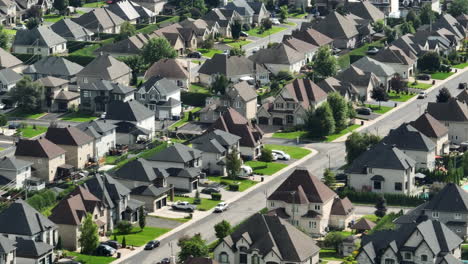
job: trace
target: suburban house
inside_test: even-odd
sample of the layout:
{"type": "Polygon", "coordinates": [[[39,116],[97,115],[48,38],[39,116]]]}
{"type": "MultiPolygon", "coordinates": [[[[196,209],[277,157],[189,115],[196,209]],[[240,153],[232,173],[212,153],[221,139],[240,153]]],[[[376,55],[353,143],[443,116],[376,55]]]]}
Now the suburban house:
{"type": "Polygon", "coordinates": [[[112,101],[108,106],[105,119],[117,126],[116,131],[116,144],[133,144],[142,139],[146,140],[150,140],[154,138],[155,128],[155,116],[154,112],[150,110],[136,100],[131,100],[126,102],[120,101],[112,101]]]}
{"type": "Polygon", "coordinates": [[[395,129],[391,129],[386,137],[381,140],[388,145],[392,145],[396,147],[416,162],[415,167],[416,170],[423,169],[427,169],[431,171],[435,168],[435,160],[436,144],[429,138],[408,123],[404,123],[395,129]]]}
{"type": "MultiPolygon", "coordinates": [[[[140,55],[144,45],[152,38],[157,36],[153,34],[148,34],[138,33],[134,35],[115,42],[111,45],[106,45],[102,46],[94,51],[94,54],[98,54],[102,53],[104,54],[108,54],[114,57],[125,56],[140,55]]],[[[174,49],[177,48],[173,45],[174,49]]]]}
{"type": "Polygon", "coordinates": [[[49,127],[45,136],[45,138],[58,146],[66,151],[65,161],[67,164],[79,169],[85,168],[88,163],[93,157],[93,138],[87,134],[75,127],[69,126],[63,128],[59,127],[49,127]]]}
{"type": "Polygon", "coordinates": [[[126,21],[130,22],[132,24],[151,24],[155,22],[156,14],[152,11],[134,2],[127,0],[122,1],[114,2],[108,5],[107,9],[126,21]]]}
{"type": "Polygon", "coordinates": [[[58,233],[57,226],[26,202],[20,199],[18,199],[0,213],[0,234],[4,237],[14,242],[16,249],[16,263],[52,263],[54,259],[54,248],[58,241],[58,233]]]}
{"type": "Polygon", "coordinates": [[[139,201],[144,202],[145,209],[149,212],[153,212],[167,205],[167,197],[173,188],[177,188],[176,186],[185,188],[184,179],[181,178],[182,186],[178,186],[178,182],[174,181],[175,183],[173,187],[168,184],[169,173],[164,169],[154,168],[149,161],[139,158],[127,163],[116,171],[115,171],[113,176],[115,177],[117,181],[131,190],[131,197],[139,201]]]}
{"type": "MultiPolygon", "coordinates": [[[[330,93],[337,92],[347,100],[352,101],[358,101],[361,97],[358,88],[357,88],[351,83],[344,81],[338,80],[337,78],[333,77],[329,77],[318,83],[319,87],[328,94],[330,93]]],[[[265,100],[265,104],[269,101],[265,100]]]]}
{"type": "Polygon", "coordinates": [[[385,14],[369,1],[365,0],[364,1],[348,2],[346,2],[346,8],[348,12],[356,16],[370,21],[374,23],[380,20],[384,20],[385,18],[385,14]]]}
{"type": "Polygon", "coordinates": [[[39,26],[35,28],[30,30],[25,29],[17,31],[14,40],[12,44],[12,52],[16,53],[29,54],[39,55],[43,56],[47,56],[56,54],[67,53],[67,40],[57,34],[49,28],[45,26],[39,26]]]}
{"type": "Polygon", "coordinates": [[[182,111],[181,94],[180,87],[170,80],[164,77],[160,77],[155,75],[139,86],[135,94],[135,99],[155,113],[155,117],[159,120],[171,119],[179,119],[181,115],[182,111]]]}
{"type": "Polygon", "coordinates": [[[291,36],[284,36],[282,43],[288,46],[296,51],[305,55],[305,57],[306,63],[310,63],[319,47],[312,44],[291,36]]]}
{"type": "Polygon", "coordinates": [[[110,149],[115,147],[116,141],[116,126],[105,120],[92,120],[94,121],[84,122],[75,127],[79,129],[88,135],[93,138],[93,153],[92,157],[96,160],[99,161],[107,155],[110,149]]]}
{"type": "Polygon", "coordinates": [[[74,21],[68,18],[64,18],[56,22],[50,26],[51,30],[55,32],[55,33],[68,41],[90,41],[94,33],[91,31],[74,22],[74,21]]]}
{"type": "Polygon", "coordinates": [[[415,185],[415,168],[416,162],[396,147],[381,142],[366,151],[353,161],[350,167],[345,170],[348,176],[348,185],[358,191],[370,191],[380,193],[389,193],[414,194],[418,191],[415,185]]]}
{"type": "Polygon", "coordinates": [[[235,263],[292,263],[297,264],[302,263],[315,264],[319,263],[319,248],[311,237],[303,233],[286,221],[276,216],[270,216],[257,213],[250,217],[244,222],[231,234],[221,240],[214,250],[214,257],[220,264],[235,263]]]}
{"type": "Polygon", "coordinates": [[[263,135],[263,131],[255,124],[248,120],[235,110],[233,108],[229,107],[218,119],[216,122],[211,125],[208,131],[210,131],[218,129],[241,137],[239,142],[240,146],[240,154],[246,159],[255,159],[260,156],[263,145],[262,139],[263,135]]]}
{"type": "Polygon", "coordinates": [[[331,45],[333,41],[334,40],[316,30],[310,27],[307,27],[300,30],[293,30],[291,36],[295,38],[296,38],[313,45],[319,47],[327,45],[331,45]]]}
{"type": "Polygon", "coordinates": [[[7,26],[16,24],[17,16],[17,11],[16,13],[17,6],[14,0],[2,0],[0,3],[0,24],[3,25],[7,25],[7,26]]]}
{"type": "Polygon", "coordinates": [[[459,144],[468,140],[468,107],[466,103],[460,101],[455,98],[450,98],[448,102],[444,103],[429,102],[427,108],[427,113],[428,113],[445,126],[448,130],[449,139],[451,143],[459,144]]]}
{"type": "Polygon", "coordinates": [[[252,120],[256,118],[257,110],[257,94],[254,88],[246,81],[242,81],[233,85],[229,85],[223,95],[217,95],[206,98],[206,106],[198,112],[200,116],[200,122],[205,123],[214,123],[225,111],[229,107],[233,108],[248,120],[252,120]]]}
{"type": "Polygon", "coordinates": [[[350,67],[342,71],[335,76],[335,78],[343,82],[349,83],[353,85],[357,89],[359,93],[359,97],[362,101],[366,101],[371,99],[373,89],[379,87],[381,83],[379,78],[372,72],[365,72],[354,65],[350,65],[350,67]]]}
{"type": "Polygon", "coordinates": [[[32,162],[19,159],[13,156],[11,157],[6,157],[6,156],[0,159],[0,185],[10,185],[10,183],[14,183],[12,186],[17,189],[26,188],[28,187],[28,181],[31,177],[31,167],[33,164],[32,162]]]}
{"type": "Polygon", "coordinates": [[[261,49],[254,54],[248,58],[258,64],[263,65],[271,72],[274,74],[277,74],[281,71],[288,71],[292,73],[298,73],[302,67],[306,64],[305,54],[298,52],[294,49],[283,43],[281,43],[269,48],[261,49]]]}
{"type": "Polygon", "coordinates": [[[78,86],[80,86],[87,83],[91,83],[96,81],[105,80],[122,84],[123,85],[129,85],[132,71],[125,63],[120,61],[109,55],[104,54],[100,54],[92,61],[78,73],[76,74],[78,86]]]}
{"type": "Polygon", "coordinates": [[[61,176],[58,170],[60,167],[66,164],[65,157],[66,150],[58,146],[47,139],[41,137],[41,138],[32,140],[28,139],[21,139],[17,142],[15,154],[15,157],[22,160],[28,161],[33,163],[32,168],[32,175],[45,181],[46,182],[52,182],[61,176]]]}
{"type": "Polygon", "coordinates": [[[416,129],[430,139],[431,139],[436,146],[435,155],[443,155],[448,153],[449,145],[449,138],[448,129],[440,122],[433,117],[433,116],[426,112],[414,121],[410,122],[410,125],[416,129]]]}
{"type": "Polygon", "coordinates": [[[204,20],[211,23],[215,22],[219,25],[218,32],[221,35],[227,38],[232,38],[231,26],[234,22],[236,20],[242,20],[242,17],[234,10],[227,9],[221,8],[213,8],[206,14],[203,17],[204,20]]]}
{"type": "Polygon", "coordinates": [[[0,69],[0,91],[3,92],[7,92],[13,88],[16,87],[16,83],[22,79],[22,76],[10,68],[0,69]]]}
{"type": "Polygon", "coordinates": [[[354,220],[354,208],[348,198],[340,199],[337,194],[328,187],[315,176],[314,176],[307,170],[303,168],[296,168],[288,177],[267,199],[267,207],[269,211],[268,215],[276,215],[281,218],[288,221],[294,226],[298,226],[313,236],[320,236],[326,233],[330,229],[336,229],[340,230],[347,229],[349,224],[354,220]]]}
{"type": "Polygon", "coordinates": [[[148,9],[153,12],[157,15],[161,13],[163,11],[165,3],[166,4],[167,4],[167,0],[136,0],[132,2],[134,2],[148,9]]]}
{"type": "Polygon", "coordinates": [[[304,79],[296,79],[292,82],[284,86],[281,91],[271,103],[268,102],[258,109],[257,115],[259,124],[281,126],[294,126],[304,124],[306,112],[312,107],[318,107],[327,100],[327,93],[315,83],[305,77],[304,79]]]}
{"type": "Polygon", "coordinates": [[[197,37],[197,43],[201,43],[206,40],[217,35],[219,26],[216,21],[206,21],[202,19],[196,19],[188,18],[178,23],[182,26],[182,27],[192,29],[195,33],[197,37]]]}
{"type": "Polygon", "coordinates": [[[184,66],[182,61],[175,59],[161,59],[151,65],[149,69],[145,73],[145,79],[148,80],[154,77],[160,77],[169,80],[179,87],[183,89],[188,90],[190,86],[190,67],[191,61],[187,62],[187,67],[184,66]]]}
{"type": "Polygon", "coordinates": [[[152,32],[158,36],[163,36],[169,40],[171,44],[175,44],[175,40],[180,37],[183,43],[184,49],[194,50],[197,49],[198,44],[196,32],[191,28],[184,27],[178,23],[177,23],[161,28],[152,32]]]}
{"type": "Polygon", "coordinates": [[[67,80],[72,83],[76,83],[76,76],[83,68],[82,66],[76,63],[70,61],[62,57],[58,56],[52,56],[50,57],[45,57],[41,59],[33,64],[28,66],[24,69],[23,74],[27,76],[30,76],[32,80],[37,80],[41,78],[49,76],[67,80]]]}
{"type": "Polygon", "coordinates": [[[427,219],[439,221],[444,224],[460,237],[465,240],[468,234],[468,193],[462,188],[452,183],[448,183],[428,201],[421,205],[409,211],[404,215],[396,219],[394,223],[400,226],[412,223],[418,223],[426,220],[427,219]]]}
{"type": "Polygon", "coordinates": [[[266,8],[263,2],[250,1],[244,0],[234,0],[228,3],[222,8],[235,11],[242,17],[244,24],[250,24],[254,23],[260,25],[263,19],[268,18],[270,14],[266,8]]]}
{"type": "Polygon", "coordinates": [[[108,104],[113,101],[121,101],[125,102],[134,99],[135,88],[116,82],[105,80],[98,80],[88,83],[84,83],[80,85],[80,95],[81,101],[80,108],[85,111],[88,111],[94,113],[99,113],[106,112],[108,104]]]}
{"type": "Polygon", "coordinates": [[[396,72],[393,68],[386,64],[378,61],[374,59],[367,56],[365,56],[353,63],[352,66],[361,70],[366,73],[373,74],[377,77],[382,85],[388,90],[390,87],[390,80],[395,76],[396,72]]]}
{"type": "Polygon", "coordinates": [[[200,83],[209,86],[215,80],[216,76],[221,74],[227,77],[230,81],[235,83],[244,80],[251,80],[255,83],[260,82],[258,83],[264,84],[269,82],[269,74],[267,70],[257,62],[255,62],[243,56],[231,56],[223,54],[215,54],[212,58],[205,61],[198,71],[200,83]]]}
{"type": "Polygon", "coordinates": [[[98,232],[102,235],[108,230],[107,223],[107,210],[101,201],[86,189],[79,185],[72,193],[58,203],[51,211],[51,214],[48,219],[55,223],[58,227],[59,236],[61,237],[63,248],[74,251],[81,247],[79,240],[81,233],[80,229],[84,220],[89,213],[92,217],[93,221],[98,227],[98,232]]]}
{"type": "Polygon", "coordinates": [[[18,73],[22,72],[25,66],[24,66],[22,61],[17,58],[10,53],[1,48],[0,49],[0,57],[2,58],[0,61],[0,69],[10,68],[11,69],[18,73]]]}
{"type": "Polygon", "coordinates": [[[327,15],[324,19],[320,20],[312,25],[313,29],[325,35],[333,40],[333,46],[337,48],[342,49],[355,48],[360,41],[359,34],[356,21],[352,19],[349,15],[344,16],[340,14],[336,11],[334,11],[327,15]]]}
{"type": "Polygon", "coordinates": [[[400,75],[404,79],[408,79],[408,77],[412,76],[416,68],[416,62],[417,58],[412,56],[408,55],[396,46],[391,46],[379,51],[374,57],[375,60],[382,62],[393,68],[396,73],[400,75]]]}
{"type": "Polygon", "coordinates": [[[461,246],[462,240],[444,224],[435,220],[427,220],[418,224],[413,223],[404,225],[396,230],[386,230],[378,231],[368,236],[364,236],[361,241],[361,247],[356,257],[357,263],[368,263],[372,264],[383,263],[413,263],[417,264],[430,263],[444,264],[453,263],[460,263],[461,253],[461,246]]]}
{"type": "Polygon", "coordinates": [[[64,79],[57,78],[52,76],[47,76],[49,77],[44,77],[37,80],[38,83],[42,84],[44,88],[41,92],[42,109],[53,112],[65,112],[71,109],[78,109],[80,102],[80,94],[75,92],[69,91],[69,81],[64,79]]]}
{"type": "Polygon", "coordinates": [[[120,17],[107,8],[96,8],[76,18],[72,18],[72,21],[81,26],[96,34],[102,33],[111,34],[119,34],[121,25],[126,21],[120,17]]]}
{"type": "Polygon", "coordinates": [[[230,153],[234,151],[239,152],[239,143],[240,137],[221,130],[214,130],[204,134],[196,138],[191,141],[193,148],[201,151],[201,160],[203,160],[202,169],[210,175],[220,175],[225,176],[227,175],[226,160],[226,156],[230,153]]]}
{"type": "Polygon", "coordinates": [[[16,263],[16,254],[17,256],[16,249],[16,242],[4,237],[0,237],[0,257],[4,262],[5,263],[16,263]]]}

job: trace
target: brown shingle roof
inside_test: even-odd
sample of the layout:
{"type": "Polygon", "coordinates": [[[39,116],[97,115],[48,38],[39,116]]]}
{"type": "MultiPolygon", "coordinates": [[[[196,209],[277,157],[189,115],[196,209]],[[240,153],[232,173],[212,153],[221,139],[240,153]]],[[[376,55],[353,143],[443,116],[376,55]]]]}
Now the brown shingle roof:
{"type": "Polygon", "coordinates": [[[438,120],[441,121],[445,121],[468,122],[468,107],[465,103],[461,102],[454,98],[450,98],[447,103],[441,103],[429,102],[427,108],[428,113],[438,120]]]}
{"type": "Polygon", "coordinates": [[[44,77],[37,80],[37,82],[41,83],[43,86],[48,87],[57,87],[65,84],[69,82],[68,80],[63,79],[51,76],[46,76],[48,77],[44,77]]]}
{"type": "Polygon", "coordinates": [[[438,138],[447,135],[448,131],[448,129],[441,123],[428,113],[424,113],[424,114],[414,121],[413,121],[409,124],[418,130],[418,131],[422,133],[426,136],[430,138],[438,138]]]}
{"type": "Polygon", "coordinates": [[[286,37],[283,39],[283,43],[288,46],[292,48],[298,52],[303,53],[307,53],[312,52],[318,49],[318,46],[312,44],[300,39],[293,37],[286,37]]]}
{"type": "Polygon", "coordinates": [[[69,126],[64,128],[54,127],[49,127],[46,136],[47,139],[58,145],[65,145],[80,146],[89,142],[93,141],[93,138],[82,131],[74,127],[69,126]]]}
{"type": "Polygon", "coordinates": [[[15,156],[43,157],[48,158],[54,158],[58,156],[66,153],[66,151],[52,142],[45,138],[40,138],[34,140],[24,139],[20,139],[16,147],[15,156]]]}
{"type": "Polygon", "coordinates": [[[336,197],[333,203],[331,211],[331,215],[347,215],[351,213],[354,209],[354,208],[350,200],[346,197],[342,199],[341,199],[338,197],[336,197]]]}
{"type": "Polygon", "coordinates": [[[358,230],[370,230],[377,225],[373,222],[365,218],[361,218],[356,224],[354,224],[352,228],[358,230]]]}
{"type": "Polygon", "coordinates": [[[161,59],[153,64],[146,72],[145,75],[145,79],[148,79],[154,76],[166,77],[167,78],[187,79],[189,75],[189,74],[185,68],[176,60],[178,59],[161,59]]]}
{"type": "Polygon", "coordinates": [[[0,69],[5,68],[9,68],[14,67],[18,65],[22,64],[22,61],[17,58],[3,49],[1,47],[0,50],[0,69]]]}
{"type": "Polygon", "coordinates": [[[308,28],[308,29],[297,31],[292,32],[292,36],[314,45],[317,46],[321,46],[330,44],[334,40],[312,28],[308,28]]]}
{"type": "Polygon", "coordinates": [[[299,103],[307,110],[314,102],[319,102],[327,98],[327,93],[321,88],[309,79],[295,79],[292,83],[285,85],[284,89],[288,91],[293,100],[299,103]]]}

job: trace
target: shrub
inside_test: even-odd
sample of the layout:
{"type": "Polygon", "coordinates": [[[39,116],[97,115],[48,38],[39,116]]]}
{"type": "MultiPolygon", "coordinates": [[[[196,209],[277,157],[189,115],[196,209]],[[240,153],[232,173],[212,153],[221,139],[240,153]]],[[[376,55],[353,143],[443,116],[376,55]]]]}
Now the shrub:
{"type": "MultiPolygon", "coordinates": [[[[347,188],[339,192],[340,197],[347,197],[354,203],[376,204],[381,194],[370,192],[356,192],[354,189],[347,188]]],[[[396,206],[417,206],[425,202],[425,200],[417,196],[411,196],[403,194],[397,194],[385,193],[384,198],[386,199],[387,205],[396,206]]]]}
{"type": "Polygon", "coordinates": [[[246,23],[247,24],[243,24],[242,29],[245,31],[247,31],[251,30],[251,26],[250,25],[246,23]]]}
{"type": "Polygon", "coordinates": [[[182,92],[181,95],[181,101],[185,103],[184,104],[192,106],[197,106],[202,107],[200,106],[205,106],[206,98],[210,96],[209,94],[196,93],[192,92],[182,92]]]}
{"type": "Polygon", "coordinates": [[[121,221],[119,221],[116,226],[120,233],[125,234],[129,234],[131,232],[132,228],[132,224],[130,222],[123,220],[121,221]]]}
{"type": "Polygon", "coordinates": [[[232,191],[239,191],[239,185],[235,184],[229,184],[229,190],[232,191]]]}
{"type": "Polygon", "coordinates": [[[261,156],[259,158],[260,161],[267,162],[271,162],[273,159],[273,155],[271,149],[266,148],[262,148],[261,152],[261,156]]]}
{"type": "Polygon", "coordinates": [[[211,193],[211,199],[216,201],[220,201],[222,197],[221,193],[211,193]]]}

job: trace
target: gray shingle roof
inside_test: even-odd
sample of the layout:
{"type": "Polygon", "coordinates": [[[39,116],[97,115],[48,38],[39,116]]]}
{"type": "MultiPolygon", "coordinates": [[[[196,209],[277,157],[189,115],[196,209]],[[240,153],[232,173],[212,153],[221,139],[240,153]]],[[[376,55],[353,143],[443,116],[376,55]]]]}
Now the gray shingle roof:
{"type": "Polygon", "coordinates": [[[71,39],[76,40],[88,37],[88,36],[92,36],[94,33],[85,28],[71,20],[71,19],[66,18],[58,21],[52,25],[51,24],[51,29],[57,34],[66,39],[71,39]]]}
{"type": "Polygon", "coordinates": [[[0,213],[0,233],[13,234],[17,235],[32,236],[45,231],[51,228],[56,228],[56,225],[24,201],[22,200],[18,200],[13,203],[7,208],[0,213]]]}
{"type": "Polygon", "coordinates": [[[71,19],[76,23],[90,30],[95,31],[99,31],[101,32],[107,29],[119,26],[126,21],[115,14],[107,8],[96,8],[91,11],[84,14],[77,18],[71,19]]]}
{"type": "Polygon", "coordinates": [[[234,96],[240,96],[244,102],[248,102],[252,100],[256,100],[257,98],[257,93],[255,89],[246,81],[242,81],[235,84],[230,88],[228,88],[227,94],[232,98],[230,99],[234,99],[234,96]]]}
{"type": "Polygon", "coordinates": [[[158,178],[165,178],[169,175],[165,169],[159,169],[152,166],[150,162],[144,159],[137,159],[127,163],[118,170],[114,172],[114,176],[117,178],[128,180],[151,183],[158,178]]]}
{"type": "Polygon", "coordinates": [[[102,54],[104,55],[99,55],[78,73],[79,76],[91,77],[95,77],[99,79],[108,80],[114,80],[118,78],[131,73],[131,69],[124,63],[107,54],[102,54]]]}
{"type": "Polygon", "coordinates": [[[19,159],[15,158],[17,157],[11,156],[13,157],[4,157],[0,159],[0,169],[5,170],[19,170],[32,165],[33,164],[32,162],[19,159]]]}
{"type": "Polygon", "coordinates": [[[130,195],[130,190],[108,174],[96,174],[95,176],[84,183],[83,186],[96,197],[98,198],[111,208],[114,208],[116,202],[118,202],[123,199],[124,196],[130,195]]]}
{"type": "Polygon", "coordinates": [[[305,59],[305,54],[301,53],[282,43],[270,48],[265,49],[261,49],[257,52],[248,58],[254,61],[261,64],[281,64],[290,65],[305,59]]]}
{"type": "Polygon", "coordinates": [[[118,83],[113,82],[106,80],[100,80],[95,82],[85,83],[80,86],[81,91],[82,90],[103,91],[110,91],[115,94],[123,94],[125,95],[134,92],[135,88],[118,83]]]}
{"type": "Polygon", "coordinates": [[[162,59],[152,64],[150,68],[145,72],[145,78],[148,79],[154,76],[158,76],[162,77],[180,79],[187,79],[189,76],[189,74],[185,68],[181,64],[177,59],[162,59]]]}
{"type": "Polygon", "coordinates": [[[132,189],[131,194],[133,195],[137,195],[154,197],[158,197],[162,195],[167,193],[170,189],[169,187],[157,187],[153,185],[143,185],[132,189]]]}
{"type": "Polygon", "coordinates": [[[135,20],[141,17],[140,16],[139,14],[133,6],[128,0],[123,0],[125,1],[118,1],[108,5],[107,9],[113,12],[113,13],[127,21],[135,20]]]}
{"type": "Polygon", "coordinates": [[[241,56],[229,56],[222,54],[215,54],[212,59],[206,60],[204,64],[199,68],[199,73],[210,75],[217,74],[222,74],[228,77],[241,75],[252,74],[257,70],[257,73],[266,72],[266,69],[262,66],[257,64],[245,57],[241,56]]]}
{"type": "Polygon", "coordinates": [[[452,183],[448,183],[445,187],[436,194],[430,201],[425,204],[424,209],[435,210],[433,211],[452,212],[461,212],[468,213],[468,192],[462,188],[452,183]]]}
{"type": "Polygon", "coordinates": [[[12,45],[35,46],[46,47],[50,47],[66,43],[66,39],[65,39],[57,34],[49,28],[45,26],[40,26],[30,30],[18,30],[16,33],[15,38],[12,45]]]}
{"type": "Polygon", "coordinates": [[[158,161],[175,162],[184,163],[201,157],[201,151],[194,149],[179,143],[175,143],[174,145],[167,148],[155,154],[147,159],[151,161],[158,161]]]}
{"type": "Polygon", "coordinates": [[[21,156],[34,157],[47,158],[51,159],[66,153],[66,151],[52,142],[45,138],[40,138],[34,140],[24,139],[20,139],[16,146],[15,156],[21,156]]]}
{"type": "Polygon", "coordinates": [[[68,77],[74,76],[84,68],[80,65],[70,61],[62,57],[55,56],[46,57],[41,59],[32,65],[29,66],[22,72],[26,74],[31,74],[35,73],[36,74],[58,76],[70,76],[68,77]]]}
{"type": "Polygon", "coordinates": [[[6,85],[13,84],[15,84],[22,79],[22,76],[11,69],[10,68],[0,69],[0,83],[2,83],[6,85]]]}
{"type": "Polygon", "coordinates": [[[372,22],[376,22],[378,20],[384,20],[385,14],[381,11],[369,1],[365,0],[364,1],[352,2],[347,2],[346,5],[347,10],[351,13],[361,18],[369,20],[372,22]]]}
{"type": "Polygon", "coordinates": [[[393,76],[396,72],[389,66],[383,63],[373,59],[366,56],[364,56],[364,57],[353,63],[352,65],[360,69],[365,72],[371,72],[380,77],[383,76],[388,77],[393,76]]]}
{"type": "Polygon", "coordinates": [[[94,121],[85,122],[81,123],[77,126],[76,127],[94,138],[98,138],[102,137],[103,134],[112,130],[116,128],[116,126],[109,122],[106,122],[106,120],[92,120],[94,121]]]}
{"type": "Polygon", "coordinates": [[[66,84],[70,81],[64,79],[58,78],[51,76],[46,76],[48,77],[44,77],[37,80],[37,82],[41,83],[43,86],[48,87],[58,87],[62,85],[66,84]]]}
{"type": "Polygon", "coordinates": [[[314,29],[324,34],[333,39],[338,39],[340,38],[349,39],[358,35],[359,34],[356,27],[356,22],[348,16],[344,16],[335,11],[327,15],[324,19],[317,22],[312,25],[314,29]]]}
{"type": "Polygon", "coordinates": [[[0,68],[9,68],[14,67],[18,65],[22,64],[22,61],[17,58],[8,52],[1,48],[0,49],[0,68]]]}
{"type": "Polygon", "coordinates": [[[0,253],[3,254],[7,254],[11,252],[16,249],[15,242],[5,237],[1,236],[0,239],[0,253]]]}
{"type": "Polygon", "coordinates": [[[108,106],[105,119],[111,120],[134,121],[141,121],[155,116],[155,113],[147,108],[136,100],[131,100],[126,102],[118,101],[112,101],[108,106]]]}
{"type": "Polygon", "coordinates": [[[381,140],[388,145],[395,145],[398,149],[403,150],[425,151],[428,152],[433,150],[437,147],[434,142],[422,133],[408,123],[404,123],[395,129],[391,129],[388,135],[381,140]]]}
{"type": "Polygon", "coordinates": [[[465,103],[461,102],[454,98],[450,98],[447,103],[443,103],[429,102],[427,108],[427,112],[435,118],[440,121],[445,121],[468,122],[468,107],[465,103]]]}
{"type": "Polygon", "coordinates": [[[240,137],[221,130],[214,130],[204,134],[198,137],[191,141],[194,145],[194,148],[198,149],[204,152],[221,153],[225,152],[231,146],[238,143],[240,139],[240,137]]]}
{"type": "Polygon", "coordinates": [[[93,141],[93,138],[77,128],[69,126],[64,128],[54,127],[49,127],[45,136],[49,140],[54,143],[58,145],[81,146],[89,143],[93,141]]]}
{"type": "Polygon", "coordinates": [[[139,89],[143,89],[147,92],[148,92],[153,88],[162,96],[167,96],[179,91],[180,91],[180,87],[177,86],[174,82],[169,80],[166,78],[158,76],[152,76],[152,77],[147,80],[147,81],[140,85],[139,89]]]}
{"type": "Polygon", "coordinates": [[[43,256],[48,253],[53,251],[54,247],[46,243],[42,242],[37,242],[33,240],[18,238],[17,238],[15,246],[17,247],[16,254],[17,258],[37,259],[43,256]]]}

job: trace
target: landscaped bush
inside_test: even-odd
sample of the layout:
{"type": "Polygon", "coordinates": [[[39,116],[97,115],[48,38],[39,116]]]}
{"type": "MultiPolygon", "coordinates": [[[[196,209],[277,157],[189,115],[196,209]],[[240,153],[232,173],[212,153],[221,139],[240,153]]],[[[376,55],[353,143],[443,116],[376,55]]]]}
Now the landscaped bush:
{"type": "Polygon", "coordinates": [[[200,107],[205,106],[205,104],[206,98],[210,96],[209,94],[198,93],[190,92],[182,92],[181,95],[181,101],[185,103],[184,104],[192,106],[196,106],[200,107]]]}
{"type": "Polygon", "coordinates": [[[132,224],[130,222],[126,221],[122,220],[124,221],[119,221],[116,226],[118,231],[122,234],[129,234],[131,232],[132,228],[132,224]]]}
{"type": "Polygon", "coordinates": [[[37,210],[40,211],[52,205],[56,202],[56,195],[53,191],[49,190],[45,190],[37,193],[32,196],[28,199],[27,198],[27,203],[37,210]]]}
{"type": "MultiPolygon", "coordinates": [[[[375,204],[378,198],[381,194],[376,193],[372,192],[358,192],[349,188],[347,188],[339,192],[340,197],[347,197],[354,203],[375,204]]],[[[425,200],[417,196],[412,196],[401,194],[396,194],[384,193],[384,197],[386,200],[388,205],[397,206],[417,206],[425,202],[425,200]]]]}
{"type": "Polygon", "coordinates": [[[239,185],[235,184],[229,184],[229,190],[232,191],[239,191],[239,185]]]}
{"type": "Polygon", "coordinates": [[[247,24],[243,24],[242,27],[242,28],[244,31],[248,31],[251,30],[252,26],[251,28],[251,25],[250,25],[246,23],[247,24]]]}
{"type": "Polygon", "coordinates": [[[221,193],[211,193],[211,199],[213,200],[220,201],[222,197],[221,193]]]}

